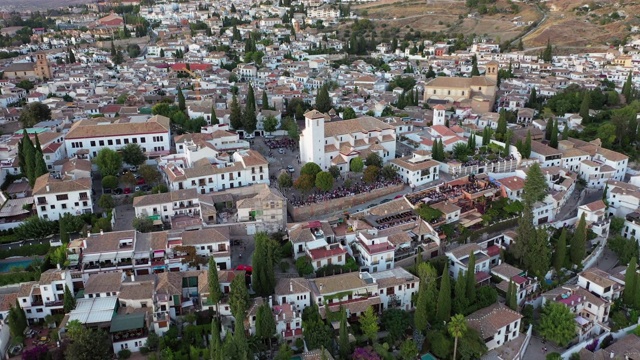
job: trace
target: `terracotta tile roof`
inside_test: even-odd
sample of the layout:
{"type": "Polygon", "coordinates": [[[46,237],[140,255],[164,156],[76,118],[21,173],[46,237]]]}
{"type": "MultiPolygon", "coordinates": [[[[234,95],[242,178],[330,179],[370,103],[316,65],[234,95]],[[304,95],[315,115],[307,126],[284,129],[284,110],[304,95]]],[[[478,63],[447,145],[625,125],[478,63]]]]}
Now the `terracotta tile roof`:
{"type": "Polygon", "coordinates": [[[524,188],[524,179],[521,178],[516,176],[511,176],[501,179],[497,181],[504,186],[512,191],[515,191],[520,190],[524,188]]]}
{"type": "Polygon", "coordinates": [[[468,326],[475,329],[480,333],[482,338],[487,338],[491,336],[495,336],[498,330],[521,319],[522,315],[510,309],[501,303],[497,303],[475,312],[466,317],[468,326]]]}
{"type": "Polygon", "coordinates": [[[310,293],[311,289],[309,284],[309,280],[302,278],[279,278],[275,288],[275,295],[278,296],[305,293],[310,293]]]}
{"type": "Polygon", "coordinates": [[[62,180],[51,177],[49,173],[42,175],[36,179],[33,189],[33,196],[51,194],[66,193],[78,191],[91,191],[92,183],[90,178],[81,178],[73,180],[62,180]]]}
{"type": "Polygon", "coordinates": [[[207,244],[223,242],[229,242],[229,233],[224,234],[222,228],[203,228],[205,229],[190,231],[184,231],[182,234],[182,244],[185,246],[190,246],[207,244]]]}
{"type": "Polygon", "coordinates": [[[618,283],[611,279],[611,275],[604,271],[596,268],[590,268],[578,274],[580,276],[588,280],[593,283],[598,285],[604,288],[616,285],[618,283]]]}
{"type": "Polygon", "coordinates": [[[157,115],[142,123],[125,123],[113,122],[110,124],[101,124],[97,125],[93,122],[85,120],[80,121],[74,124],[66,136],[64,140],[103,137],[147,134],[158,133],[168,133],[170,130],[170,119],[161,115],[157,115]]]}
{"type": "Polygon", "coordinates": [[[93,234],[84,240],[86,246],[83,252],[86,254],[93,253],[98,253],[118,251],[120,248],[120,240],[132,239],[135,244],[136,235],[137,235],[135,230],[127,230],[125,231],[109,232],[101,234],[93,234]]]}
{"type": "Polygon", "coordinates": [[[588,209],[593,212],[594,211],[602,210],[606,209],[606,205],[603,200],[599,199],[600,200],[597,200],[588,204],[582,205],[584,206],[588,209]]]}
{"type": "Polygon", "coordinates": [[[84,292],[86,294],[93,294],[111,292],[117,292],[120,290],[122,282],[123,274],[122,272],[108,272],[106,273],[99,273],[91,275],[85,285],[84,292]]]}
{"type": "Polygon", "coordinates": [[[135,197],[133,200],[133,207],[140,206],[138,207],[146,206],[163,204],[172,203],[178,201],[193,200],[198,198],[197,189],[193,188],[194,189],[179,190],[175,190],[170,192],[164,193],[153,194],[135,197]]]}
{"type": "Polygon", "coordinates": [[[308,251],[312,260],[319,260],[332,257],[338,255],[345,254],[348,252],[344,248],[337,246],[333,247],[313,249],[308,251]]]}
{"type": "Polygon", "coordinates": [[[121,287],[119,295],[119,299],[128,300],[136,300],[153,299],[154,281],[150,280],[149,281],[135,282],[123,283],[121,287]]]}
{"type": "Polygon", "coordinates": [[[50,285],[52,282],[61,280],[62,279],[62,275],[64,272],[63,270],[51,269],[50,269],[41,274],[39,281],[39,285],[50,285]]]}
{"type": "Polygon", "coordinates": [[[30,282],[20,284],[20,288],[18,292],[18,297],[26,297],[30,296],[34,285],[38,283],[34,281],[30,282]]]}
{"type": "Polygon", "coordinates": [[[380,131],[390,129],[395,129],[393,126],[375,118],[370,116],[365,116],[354,119],[325,123],[325,137],[333,137],[346,134],[361,133],[367,133],[373,131],[380,131]]]}
{"type": "Polygon", "coordinates": [[[359,272],[352,272],[350,273],[342,274],[320,278],[312,279],[309,280],[313,292],[321,295],[334,293],[366,287],[367,283],[361,278],[359,272]]]}

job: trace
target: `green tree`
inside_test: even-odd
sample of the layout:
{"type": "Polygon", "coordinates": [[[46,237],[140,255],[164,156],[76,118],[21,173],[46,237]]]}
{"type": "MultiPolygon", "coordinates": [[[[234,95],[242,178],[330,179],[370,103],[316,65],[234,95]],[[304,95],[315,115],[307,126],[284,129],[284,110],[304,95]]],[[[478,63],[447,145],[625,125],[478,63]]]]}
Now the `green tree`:
{"type": "Polygon", "coordinates": [[[27,104],[23,107],[18,120],[22,125],[23,128],[30,128],[39,122],[51,119],[51,112],[50,108],[46,105],[39,102],[35,102],[27,104]]]}
{"type": "Polygon", "coordinates": [[[359,157],[354,157],[350,162],[350,171],[356,173],[361,173],[364,167],[364,164],[361,158],[359,157]]]}
{"type": "Polygon", "coordinates": [[[263,127],[265,132],[271,133],[277,129],[278,121],[275,117],[270,115],[266,117],[263,121],[263,127]]]}
{"type": "Polygon", "coordinates": [[[232,281],[230,287],[230,293],[229,302],[231,309],[232,314],[237,323],[242,323],[249,305],[250,300],[248,291],[246,287],[245,277],[241,275],[237,275],[232,281]]]}
{"type": "Polygon", "coordinates": [[[552,61],[553,55],[553,49],[549,39],[548,39],[546,47],[542,55],[542,58],[545,63],[549,63],[552,61]]]}
{"type": "Polygon", "coordinates": [[[509,286],[512,287],[511,292],[507,300],[507,304],[512,310],[517,311],[518,311],[519,304],[517,299],[518,297],[518,286],[515,282],[511,281],[510,282],[509,286]]]}
{"type": "Polygon", "coordinates": [[[119,172],[122,167],[122,156],[117,152],[105,147],[99,150],[97,155],[94,161],[98,168],[102,176],[116,176],[119,172]]]}
{"type": "Polygon", "coordinates": [[[507,129],[507,113],[505,109],[501,110],[499,115],[498,124],[495,132],[495,136],[497,140],[503,140],[505,135],[506,135],[507,129]]]}
{"type": "Polygon", "coordinates": [[[551,119],[547,119],[545,126],[545,140],[550,141],[553,130],[554,121],[550,118],[551,119]]]}
{"type": "Polygon", "coordinates": [[[579,220],[575,231],[570,243],[570,250],[569,248],[571,262],[576,265],[580,265],[586,254],[586,249],[587,233],[585,213],[583,213],[579,220]]]}
{"type": "Polygon", "coordinates": [[[415,343],[412,339],[407,339],[401,344],[400,349],[400,359],[405,360],[412,360],[416,359],[419,353],[419,351],[415,343]]]}
{"type": "Polygon", "coordinates": [[[139,216],[141,217],[137,217],[132,220],[132,225],[134,229],[140,232],[144,233],[151,232],[153,229],[153,221],[148,217],[139,216]]]}
{"type": "Polygon", "coordinates": [[[557,119],[553,124],[552,132],[551,134],[550,141],[549,145],[554,148],[557,148],[558,146],[558,124],[557,119]]]}
{"type": "Polygon", "coordinates": [[[457,314],[452,316],[450,321],[447,327],[449,333],[454,339],[454,346],[453,359],[455,360],[457,353],[458,339],[463,336],[467,329],[467,325],[464,316],[461,314],[457,314]]]}
{"type": "Polygon", "coordinates": [[[247,93],[246,106],[254,109],[254,112],[256,107],[255,93],[253,87],[251,83],[250,82],[248,88],[247,93]]]}
{"type": "Polygon", "coordinates": [[[238,102],[236,95],[233,95],[232,102],[230,106],[230,114],[229,118],[231,127],[235,130],[242,129],[243,125],[243,121],[242,110],[238,102]]]}
{"type": "Polygon", "coordinates": [[[329,90],[327,85],[325,83],[318,91],[315,101],[315,105],[317,110],[323,113],[327,113],[332,107],[332,103],[331,99],[329,95],[329,90]]]}
{"type": "Polygon", "coordinates": [[[537,91],[535,87],[533,87],[530,93],[528,102],[527,106],[532,108],[537,106],[538,100],[537,95],[537,91]]]}
{"type": "Polygon", "coordinates": [[[112,196],[108,194],[102,194],[98,201],[98,205],[103,209],[107,211],[112,210],[115,206],[115,202],[112,196]]]}
{"type": "Polygon", "coordinates": [[[382,313],[381,322],[384,330],[388,332],[387,338],[387,342],[391,344],[395,344],[403,338],[407,328],[411,328],[411,319],[412,315],[406,311],[396,308],[389,308],[382,313]]]}
{"type": "Polygon", "coordinates": [[[472,65],[471,76],[479,76],[480,74],[479,69],[478,71],[477,58],[475,54],[472,58],[472,65]]]}
{"type": "Polygon", "coordinates": [[[102,330],[82,329],[68,346],[65,353],[67,359],[82,360],[112,360],[110,340],[102,330]]]}
{"type": "Polygon", "coordinates": [[[547,186],[545,178],[538,163],[536,162],[530,166],[528,171],[527,176],[524,182],[524,189],[522,197],[526,205],[533,206],[536,202],[541,201],[544,199],[547,193],[547,186]]]}
{"type": "Polygon", "coordinates": [[[147,158],[144,153],[140,145],[136,143],[129,143],[120,149],[122,160],[126,163],[133,166],[139,166],[144,163],[147,158]]]}
{"type": "Polygon", "coordinates": [[[622,96],[623,94],[627,103],[630,103],[632,98],[632,92],[633,88],[632,77],[633,71],[629,71],[629,73],[625,82],[622,89],[622,96]]]}
{"type": "Polygon", "coordinates": [[[35,183],[35,179],[36,179],[41,176],[41,175],[48,174],[47,166],[45,162],[44,157],[41,151],[42,150],[36,150],[35,155],[35,163],[34,174],[33,183],[35,183]]]}
{"type": "Polygon", "coordinates": [[[253,134],[256,129],[257,125],[257,118],[255,110],[255,105],[246,104],[244,111],[242,114],[242,126],[246,133],[253,134]]]}
{"type": "Polygon", "coordinates": [[[334,177],[328,172],[322,171],[316,175],[315,185],[319,190],[324,191],[328,191],[332,189],[334,184],[334,177]]]}
{"type": "Polygon", "coordinates": [[[376,153],[371,152],[373,153],[368,154],[365,160],[365,164],[367,167],[370,166],[375,166],[379,168],[382,168],[383,164],[383,159],[376,153]]]}
{"type": "Polygon", "coordinates": [[[379,176],[380,170],[377,166],[367,166],[363,174],[363,180],[364,182],[369,184],[373,183],[377,180],[379,176]]]}
{"type": "Polygon", "coordinates": [[[342,116],[344,120],[354,119],[357,117],[355,111],[352,107],[346,107],[343,112],[343,116],[342,116]]]}
{"type": "Polygon", "coordinates": [[[75,298],[67,285],[65,285],[63,303],[63,308],[65,313],[68,313],[76,307],[76,302],[75,298]]]}
{"type": "Polygon", "coordinates": [[[569,128],[568,124],[565,124],[563,128],[562,135],[562,140],[568,140],[569,136],[569,128]]]}
{"type": "Polygon", "coordinates": [[[450,319],[451,313],[451,300],[450,277],[448,271],[448,263],[446,263],[442,275],[438,297],[436,317],[436,321],[439,323],[445,322],[450,319]]]}
{"type": "Polygon", "coordinates": [[[467,266],[468,270],[466,274],[466,296],[469,303],[472,304],[476,301],[476,289],[475,266],[476,261],[475,257],[475,253],[471,252],[467,266]]]}
{"type": "Polygon", "coordinates": [[[507,157],[510,155],[510,147],[513,134],[514,133],[510,130],[509,129],[505,135],[504,141],[505,143],[504,149],[502,153],[502,156],[506,158],[507,157]]]}
{"type": "Polygon", "coordinates": [[[220,327],[218,318],[214,318],[211,323],[211,332],[212,336],[209,351],[210,356],[210,360],[223,360],[222,353],[223,355],[222,346],[222,342],[220,334],[220,327]]]}
{"type": "Polygon", "coordinates": [[[466,289],[467,285],[466,278],[463,271],[461,269],[458,274],[458,279],[455,283],[454,292],[453,305],[453,309],[455,313],[461,313],[465,312],[469,305],[469,303],[467,300],[466,289]]]}
{"type": "Polygon", "coordinates": [[[315,185],[315,181],[313,176],[306,174],[302,174],[293,182],[293,187],[305,193],[311,190],[315,185]]]}
{"type": "Polygon", "coordinates": [[[70,48],[69,47],[68,52],[69,62],[72,64],[76,63],[76,60],[75,55],[72,49],[70,48]]]}
{"type": "Polygon", "coordinates": [[[300,171],[301,175],[308,175],[312,177],[315,180],[316,177],[322,170],[319,165],[313,162],[307,162],[302,167],[300,171]]]}
{"type": "Polygon", "coordinates": [[[575,338],[576,334],[576,330],[575,317],[569,308],[562,303],[552,302],[547,302],[542,310],[538,326],[538,331],[542,337],[557,344],[562,347],[566,346],[569,342],[575,338]]]}
{"type": "Polygon", "coordinates": [[[582,100],[579,113],[583,120],[583,124],[586,124],[590,122],[590,116],[589,112],[591,105],[591,94],[589,91],[585,91],[582,100]]]}
{"type": "Polygon", "coordinates": [[[488,350],[485,344],[485,341],[475,329],[468,327],[467,330],[462,337],[459,342],[458,349],[458,353],[461,359],[465,360],[480,359],[486,354],[488,350]]]}
{"type": "Polygon", "coordinates": [[[275,277],[273,265],[275,262],[273,250],[272,240],[265,232],[259,232],[254,236],[255,248],[252,258],[253,271],[252,276],[252,287],[257,294],[261,296],[269,296],[274,293],[275,285],[275,277]]]}
{"type": "Polygon", "coordinates": [[[559,238],[556,244],[556,247],[554,255],[554,262],[553,262],[555,270],[559,273],[562,268],[563,268],[566,257],[567,245],[567,230],[563,227],[559,238]]]}
{"type": "Polygon", "coordinates": [[[348,327],[347,320],[347,315],[345,310],[341,308],[340,311],[340,324],[338,342],[339,352],[341,359],[348,359],[351,354],[351,345],[349,339],[348,327]]]}
{"type": "Polygon", "coordinates": [[[528,130],[527,135],[525,142],[523,146],[523,151],[521,155],[525,158],[527,159],[530,158],[531,154],[532,145],[531,144],[532,141],[531,136],[531,132],[529,131],[528,130]]]}
{"type": "Polygon", "coordinates": [[[219,307],[219,303],[222,299],[223,295],[220,285],[217,266],[215,259],[216,258],[210,257],[208,264],[208,276],[209,296],[208,298],[211,303],[215,305],[216,313],[217,317],[220,317],[219,307]]]}
{"type": "Polygon", "coordinates": [[[280,346],[278,350],[277,354],[274,359],[275,360],[290,360],[293,356],[294,355],[293,351],[286,342],[283,342],[280,346]]]}
{"type": "Polygon", "coordinates": [[[219,121],[217,117],[215,109],[215,105],[212,105],[211,109],[210,118],[210,123],[211,125],[215,125],[219,124],[219,121]]]}
{"type": "Polygon", "coordinates": [[[30,81],[25,79],[26,80],[21,80],[16,86],[16,87],[21,88],[27,91],[27,92],[32,89],[34,88],[34,84],[30,81]]]}
{"type": "Polygon", "coordinates": [[[113,189],[117,187],[118,185],[118,179],[117,177],[112,175],[107,175],[109,176],[104,176],[102,179],[102,187],[105,189],[113,189]]]}
{"type": "Polygon", "coordinates": [[[13,338],[24,337],[24,331],[28,325],[27,323],[26,316],[23,311],[20,307],[16,299],[16,304],[9,309],[8,319],[10,332],[13,338]]]}
{"type": "Polygon", "coordinates": [[[284,172],[279,175],[278,180],[278,184],[281,189],[287,189],[293,186],[293,181],[291,177],[292,176],[287,173],[284,172]]]}
{"type": "Polygon", "coordinates": [[[634,306],[635,299],[634,298],[636,291],[636,287],[639,287],[640,285],[636,283],[636,275],[637,259],[634,257],[632,257],[627,267],[625,274],[625,286],[623,294],[623,301],[626,305],[630,307],[634,306]]]}
{"type": "Polygon", "coordinates": [[[360,317],[358,321],[361,327],[361,330],[367,339],[373,344],[377,340],[377,336],[379,331],[378,318],[376,314],[374,313],[373,309],[370,305],[360,317]]]}
{"type": "Polygon", "coordinates": [[[177,91],[178,104],[178,108],[182,111],[184,111],[186,110],[186,106],[185,99],[184,95],[180,86],[178,86],[177,91]]]}
{"type": "Polygon", "coordinates": [[[263,303],[258,309],[256,317],[256,336],[263,341],[269,341],[269,348],[271,348],[271,341],[276,333],[276,325],[273,314],[271,308],[268,303],[263,303]]]}
{"type": "Polygon", "coordinates": [[[158,183],[162,180],[162,176],[156,166],[145,164],[139,165],[138,171],[139,175],[144,179],[147,184],[153,185],[158,183]]]}
{"type": "MultiPolygon", "coordinates": [[[[65,219],[65,218],[64,216],[59,219],[59,227],[60,241],[65,245],[69,243],[70,239],[67,222],[66,224],[65,219]]],[[[59,247],[61,248],[65,248],[64,245],[63,247],[59,247]]]]}
{"type": "Polygon", "coordinates": [[[262,93],[262,101],[261,99],[262,105],[262,109],[267,110],[271,109],[270,108],[268,100],[268,96],[266,91],[265,89],[262,93]]]}

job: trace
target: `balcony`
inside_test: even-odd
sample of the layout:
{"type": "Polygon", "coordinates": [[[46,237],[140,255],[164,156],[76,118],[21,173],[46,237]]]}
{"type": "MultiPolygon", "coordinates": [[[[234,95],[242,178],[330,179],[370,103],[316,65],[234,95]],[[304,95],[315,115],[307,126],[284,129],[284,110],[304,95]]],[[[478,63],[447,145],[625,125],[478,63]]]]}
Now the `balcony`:
{"type": "Polygon", "coordinates": [[[142,266],[149,265],[150,263],[149,259],[136,259],[135,261],[135,265],[138,266],[142,266]]]}
{"type": "Polygon", "coordinates": [[[63,300],[59,300],[59,301],[46,302],[45,305],[46,307],[50,307],[63,306],[63,300]]]}

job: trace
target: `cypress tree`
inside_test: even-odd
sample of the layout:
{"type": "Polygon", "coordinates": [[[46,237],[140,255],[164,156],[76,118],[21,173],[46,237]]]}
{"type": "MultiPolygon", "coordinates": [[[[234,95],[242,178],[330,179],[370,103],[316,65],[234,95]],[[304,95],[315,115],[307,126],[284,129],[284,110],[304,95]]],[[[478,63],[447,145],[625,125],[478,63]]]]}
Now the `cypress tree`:
{"type": "Polygon", "coordinates": [[[269,110],[270,108],[268,100],[268,96],[266,91],[265,89],[262,93],[262,108],[265,110],[269,110]]]}
{"type": "Polygon", "coordinates": [[[530,93],[528,104],[529,107],[533,108],[536,106],[537,106],[538,99],[537,98],[537,91],[535,87],[533,87],[530,93]]]}
{"type": "Polygon", "coordinates": [[[349,341],[347,320],[346,311],[341,308],[341,317],[340,322],[339,337],[338,341],[340,357],[343,359],[348,359],[351,354],[351,346],[349,341]]]}
{"type": "Polygon", "coordinates": [[[252,107],[254,110],[255,111],[256,106],[255,95],[254,90],[251,84],[249,84],[247,96],[246,105],[248,107],[252,107]]]}
{"type": "Polygon", "coordinates": [[[630,261],[627,267],[625,274],[625,287],[623,295],[623,302],[628,306],[634,306],[634,297],[636,292],[636,288],[639,287],[637,282],[636,275],[637,258],[633,256],[630,261]]]}
{"type": "Polygon", "coordinates": [[[557,120],[556,120],[553,125],[550,140],[550,146],[557,149],[558,145],[558,124],[557,120]]]}
{"type": "Polygon", "coordinates": [[[458,279],[455,284],[454,293],[454,313],[464,313],[469,305],[467,298],[466,282],[466,278],[462,270],[460,270],[458,275],[458,279]]]}
{"type": "Polygon", "coordinates": [[[473,304],[476,299],[476,283],[475,270],[476,260],[475,253],[472,252],[469,257],[469,260],[467,265],[466,284],[466,296],[469,303],[473,304]]]}
{"type": "Polygon", "coordinates": [[[512,131],[510,130],[508,130],[505,136],[505,144],[503,152],[503,157],[507,158],[510,154],[510,147],[512,136],[512,131]]]}
{"type": "Polygon", "coordinates": [[[74,54],[71,48],[69,48],[68,55],[70,64],[71,63],[76,63],[76,59],[74,54]]]}
{"type": "Polygon", "coordinates": [[[566,228],[563,228],[559,238],[557,242],[554,257],[554,262],[553,264],[556,272],[560,272],[563,267],[566,256],[567,244],[567,232],[566,228]]]}
{"type": "Polygon", "coordinates": [[[496,134],[496,139],[501,140],[503,140],[505,135],[507,131],[507,125],[506,112],[504,109],[500,111],[500,113],[497,128],[495,132],[496,134]]]}
{"type": "Polygon", "coordinates": [[[551,119],[547,119],[545,129],[545,140],[550,141],[553,130],[553,119],[549,118],[551,119]]]}
{"type": "Polygon", "coordinates": [[[231,127],[235,130],[241,129],[243,125],[242,118],[242,111],[237,99],[236,95],[233,95],[232,102],[230,108],[230,123],[231,127]]]}
{"type": "Polygon", "coordinates": [[[627,103],[631,103],[630,99],[632,98],[632,91],[633,87],[632,82],[632,71],[630,71],[622,89],[622,93],[624,96],[627,103]]]}
{"type": "Polygon", "coordinates": [[[436,317],[436,321],[440,323],[445,322],[449,320],[451,316],[451,300],[450,277],[448,271],[448,263],[446,263],[443,271],[440,286],[438,297],[436,317]]]}
{"type": "Polygon", "coordinates": [[[65,313],[68,313],[76,307],[76,301],[68,286],[66,284],[64,290],[63,304],[63,308],[65,313]]]}
{"type": "Polygon", "coordinates": [[[479,70],[478,69],[477,62],[477,58],[475,54],[472,59],[472,67],[471,76],[479,76],[480,74],[479,70]]]}
{"type": "Polygon", "coordinates": [[[328,87],[325,83],[318,91],[315,101],[315,105],[317,110],[323,113],[328,112],[332,107],[332,102],[328,91],[328,87]]]}
{"type": "Polygon", "coordinates": [[[548,63],[552,61],[553,53],[553,49],[550,42],[550,40],[549,38],[545,49],[542,55],[543,61],[548,63]]]}
{"type": "Polygon", "coordinates": [[[40,176],[48,173],[47,167],[42,152],[37,150],[35,153],[35,160],[34,177],[34,181],[40,176]]]}
{"type": "Polygon", "coordinates": [[[219,119],[218,121],[215,109],[215,105],[212,105],[211,110],[211,118],[210,122],[212,126],[213,125],[219,124],[219,119]]]}
{"type": "Polygon", "coordinates": [[[567,140],[569,137],[569,130],[568,123],[565,123],[562,133],[562,140],[567,140]]]}
{"type": "Polygon", "coordinates": [[[211,335],[212,333],[211,343],[209,351],[211,360],[222,360],[223,358],[222,342],[220,334],[220,328],[219,323],[217,318],[214,318],[211,324],[211,335]]]}
{"type": "Polygon", "coordinates": [[[178,85],[177,91],[178,103],[178,107],[181,111],[185,111],[186,109],[186,107],[185,98],[181,88],[178,85]]]}
{"type": "Polygon", "coordinates": [[[253,104],[246,104],[244,111],[242,114],[242,125],[246,133],[252,134],[256,129],[257,123],[257,119],[255,109],[255,103],[253,104]]]}
{"type": "Polygon", "coordinates": [[[531,134],[529,130],[524,144],[523,147],[524,150],[522,156],[525,158],[529,158],[531,154],[531,143],[532,139],[531,138],[531,134]]]}
{"type": "Polygon", "coordinates": [[[163,58],[165,57],[165,53],[163,48],[162,50],[161,48],[159,56],[163,58]]]}
{"type": "Polygon", "coordinates": [[[114,44],[113,39],[111,42],[111,51],[110,49],[111,55],[112,57],[116,55],[117,53],[117,51],[114,44]]]}
{"type": "Polygon", "coordinates": [[[25,174],[29,181],[32,187],[35,181],[35,168],[36,164],[35,159],[35,149],[28,135],[25,141],[24,139],[22,145],[23,149],[22,150],[25,163],[25,166],[24,166],[26,174],[25,174]]]}
{"type": "Polygon", "coordinates": [[[570,246],[570,256],[572,263],[579,266],[584,258],[586,253],[586,248],[587,234],[585,214],[583,213],[576,227],[576,230],[571,241],[570,246]]]}
{"type": "Polygon", "coordinates": [[[590,91],[585,91],[580,107],[579,114],[582,118],[583,120],[583,124],[585,124],[589,123],[590,119],[589,111],[590,107],[591,99],[590,91]]]}
{"type": "Polygon", "coordinates": [[[511,291],[507,300],[508,305],[512,310],[517,311],[518,311],[518,302],[517,298],[518,292],[518,287],[516,283],[512,281],[511,280],[509,286],[511,290],[511,291]]]}

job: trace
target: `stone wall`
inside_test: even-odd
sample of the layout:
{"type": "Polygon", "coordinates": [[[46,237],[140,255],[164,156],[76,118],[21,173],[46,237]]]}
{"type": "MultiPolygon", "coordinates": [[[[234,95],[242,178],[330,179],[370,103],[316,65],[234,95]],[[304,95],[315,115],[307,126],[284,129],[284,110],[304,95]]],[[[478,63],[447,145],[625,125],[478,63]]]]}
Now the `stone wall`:
{"type": "Polygon", "coordinates": [[[317,218],[321,216],[337,213],[377,199],[381,199],[386,196],[403,190],[405,184],[398,184],[383,188],[377,189],[367,193],[364,193],[353,196],[330,200],[319,203],[310,204],[299,207],[293,207],[290,202],[287,204],[289,213],[295,222],[299,222],[317,218]]]}

